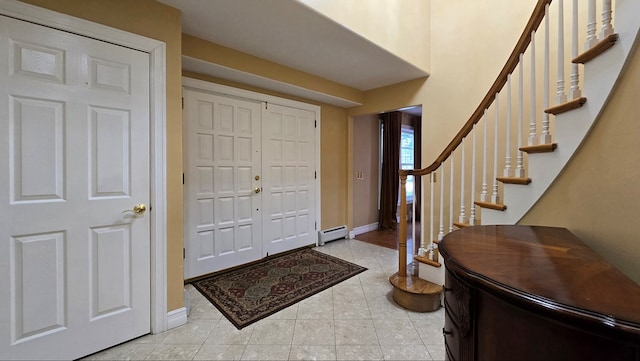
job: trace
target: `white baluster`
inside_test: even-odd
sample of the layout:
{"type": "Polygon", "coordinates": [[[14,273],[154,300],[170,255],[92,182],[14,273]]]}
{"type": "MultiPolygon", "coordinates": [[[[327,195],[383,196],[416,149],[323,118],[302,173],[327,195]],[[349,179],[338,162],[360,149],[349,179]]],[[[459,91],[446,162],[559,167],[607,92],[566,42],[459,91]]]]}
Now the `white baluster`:
{"type": "Polygon", "coordinates": [[[459,223],[465,223],[465,218],[466,218],[464,202],[465,172],[465,154],[464,137],[461,142],[461,185],[460,187],[461,191],[460,200],[460,204],[459,223]]]}
{"type": "Polygon", "coordinates": [[[498,145],[499,141],[498,137],[499,117],[499,95],[498,92],[495,96],[495,112],[494,135],[494,146],[493,159],[494,157],[493,166],[493,191],[491,197],[491,202],[497,204],[499,203],[498,188],[497,174],[498,164],[497,162],[498,158],[498,145]]]}
{"type": "Polygon", "coordinates": [[[523,69],[523,56],[522,52],[519,56],[519,78],[518,101],[518,116],[517,139],[517,145],[518,147],[516,168],[514,176],[520,178],[524,178],[525,174],[523,164],[523,152],[519,150],[522,146],[523,118],[524,107],[523,98],[523,89],[524,85],[523,82],[524,78],[523,69]]]}
{"type": "MultiPolygon", "coordinates": [[[[413,177],[414,187],[413,199],[411,205],[412,203],[412,211],[411,215],[412,225],[412,240],[414,245],[416,244],[416,219],[415,215],[416,203],[415,182],[416,176],[407,176],[409,177],[413,177]]],[[[414,246],[414,250],[412,250],[412,255],[415,249],[415,246],[414,246]]],[[[422,239],[421,241],[421,245],[423,243],[422,239]]]]}
{"type": "MultiPolygon", "coordinates": [[[[549,3],[545,7],[545,13],[544,52],[544,63],[543,86],[543,109],[549,108],[549,15],[548,17],[549,3]]],[[[540,144],[547,144],[551,143],[550,125],[549,124],[550,121],[549,114],[543,111],[541,136],[540,137],[540,144]]]]}
{"type": "Polygon", "coordinates": [[[444,218],[443,220],[444,214],[444,166],[445,165],[441,164],[440,169],[440,177],[441,181],[440,188],[440,204],[439,219],[439,227],[438,240],[440,241],[443,239],[444,235],[444,218]]]}
{"type": "Polygon", "coordinates": [[[529,132],[528,145],[536,145],[536,86],[535,67],[536,63],[535,50],[535,31],[532,31],[531,36],[531,41],[530,45],[531,53],[531,72],[530,85],[531,89],[530,104],[530,121],[529,132]]]}
{"type": "Polygon", "coordinates": [[[567,102],[567,97],[565,93],[564,58],[565,47],[564,42],[564,21],[563,0],[558,0],[558,20],[559,18],[558,27],[558,76],[557,83],[556,104],[561,104],[567,102]]]}
{"type": "Polygon", "coordinates": [[[434,246],[433,242],[434,226],[434,177],[435,173],[431,172],[429,176],[430,184],[430,226],[428,235],[429,239],[429,259],[433,261],[434,259],[434,246]]]}
{"type": "Polygon", "coordinates": [[[597,29],[596,14],[596,0],[589,0],[588,5],[587,33],[587,39],[585,45],[585,49],[589,49],[597,43],[598,41],[596,33],[597,29]]]}
{"type": "Polygon", "coordinates": [[[474,203],[475,201],[475,188],[476,158],[476,129],[475,124],[471,132],[473,132],[472,137],[472,153],[471,160],[472,164],[471,177],[471,191],[470,214],[469,225],[475,225],[476,219],[476,207],[474,203]]]}
{"type": "Polygon", "coordinates": [[[487,179],[487,143],[488,145],[487,136],[487,109],[485,109],[483,115],[483,163],[482,182],[482,186],[480,198],[481,202],[488,202],[487,179]]]}
{"type": "Polygon", "coordinates": [[[611,0],[603,0],[602,5],[602,26],[600,34],[600,38],[603,39],[610,35],[614,33],[614,30],[611,23],[612,19],[612,4],[611,0]]]}
{"type": "Polygon", "coordinates": [[[449,208],[449,232],[452,232],[454,229],[453,221],[454,219],[453,215],[454,213],[453,211],[454,205],[453,201],[454,197],[454,157],[452,153],[450,156],[450,181],[449,196],[450,198],[449,203],[450,201],[449,208]]]}
{"type": "Polygon", "coordinates": [[[507,105],[506,112],[507,110],[506,119],[506,142],[505,146],[506,150],[505,163],[505,167],[503,173],[504,177],[511,177],[511,149],[510,151],[511,143],[510,137],[511,127],[511,98],[512,100],[511,91],[511,74],[508,74],[507,79],[507,105]]]}
{"type": "MultiPolygon", "coordinates": [[[[572,58],[576,58],[578,55],[578,32],[579,28],[578,13],[578,0],[573,0],[572,15],[572,58]]],[[[573,100],[581,97],[581,91],[579,87],[579,68],[577,63],[571,63],[570,90],[570,96],[573,100]]]]}
{"type": "MultiPolygon", "coordinates": [[[[426,237],[422,236],[420,241],[420,245],[419,250],[418,249],[419,254],[425,253],[427,249],[426,243],[425,241],[426,237]]],[[[424,180],[421,175],[420,189],[421,189],[420,195],[424,198],[424,180]]],[[[415,199],[415,191],[414,193],[414,201],[415,199]]],[[[415,212],[414,214],[414,220],[415,218],[415,212]]],[[[414,237],[414,241],[415,243],[415,239],[414,237]]]]}

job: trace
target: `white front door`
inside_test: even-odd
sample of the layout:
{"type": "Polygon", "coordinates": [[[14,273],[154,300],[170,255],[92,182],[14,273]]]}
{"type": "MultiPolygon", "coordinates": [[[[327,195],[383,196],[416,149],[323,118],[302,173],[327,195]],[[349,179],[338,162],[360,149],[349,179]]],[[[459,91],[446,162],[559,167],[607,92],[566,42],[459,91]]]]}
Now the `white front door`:
{"type": "Polygon", "coordinates": [[[269,103],[262,112],[263,126],[263,216],[264,254],[270,255],[316,243],[315,188],[315,113],[308,111],[269,103]]]}
{"type": "Polygon", "coordinates": [[[316,155],[315,112],[268,103],[242,99],[184,88],[184,157],[185,183],[184,187],[185,207],[185,279],[192,278],[254,261],[266,256],[316,243],[316,200],[315,159],[316,155]]]}
{"type": "Polygon", "coordinates": [[[261,230],[261,143],[260,103],[234,99],[185,89],[184,127],[185,211],[185,278],[191,278],[256,260],[262,257],[261,230]]]}
{"type": "Polygon", "coordinates": [[[75,359],[147,333],[150,328],[150,233],[149,210],[133,212],[135,204],[149,204],[149,54],[80,36],[0,16],[0,359],[75,359]]]}

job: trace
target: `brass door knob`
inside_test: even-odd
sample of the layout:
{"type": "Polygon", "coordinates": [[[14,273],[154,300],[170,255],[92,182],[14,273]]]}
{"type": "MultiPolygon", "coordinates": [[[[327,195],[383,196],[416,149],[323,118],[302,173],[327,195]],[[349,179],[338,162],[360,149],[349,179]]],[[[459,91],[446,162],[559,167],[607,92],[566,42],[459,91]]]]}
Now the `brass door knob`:
{"type": "Polygon", "coordinates": [[[261,192],[261,188],[260,187],[256,187],[255,189],[254,187],[254,193],[259,193],[261,192]]]}
{"type": "Polygon", "coordinates": [[[138,214],[143,214],[146,210],[146,205],[141,203],[142,204],[137,204],[130,210],[126,210],[122,213],[131,212],[138,214]]]}

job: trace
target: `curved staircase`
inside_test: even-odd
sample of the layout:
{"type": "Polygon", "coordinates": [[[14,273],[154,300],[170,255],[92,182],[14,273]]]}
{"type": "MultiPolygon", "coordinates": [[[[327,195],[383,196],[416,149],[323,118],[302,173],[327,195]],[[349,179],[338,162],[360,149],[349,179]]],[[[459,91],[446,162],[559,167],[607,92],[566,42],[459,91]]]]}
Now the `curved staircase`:
{"type": "Polygon", "coordinates": [[[454,229],[471,225],[516,224],[533,206],[562,171],[584,140],[603,109],[639,37],[640,21],[636,18],[640,11],[640,0],[618,1],[604,0],[594,7],[596,1],[585,2],[573,0],[565,14],[564,1],[539,0],[517,44],[499,75],[473,114],[454,138],[431,165],[422,169],[400,171],[401,185],[401,217],[406,214],[406,192],[404,188],[407,176],[430,177],[422,183],[431,187],[423,193],[424,214],[430,216],[425,236],[415,260],[419,265],[418,277],[406,274],[406,224],[401,223],[399,246],[399,272],[391,277],[420,278],[436,285],[443,285],[445,271],[438,259],[437,242],[454,229]],[[550,68],[557,69],[553,85],[549,86],[550,68]],[[551,17],[557,23],[550,42],[551,17]],[[555,105],[549,105],[550,92],[555,95],[555,105]],[[583,43],[579,38],[584,38],[584,52],[577,54],[583,43]],[[596,18],[596,13],[601,14],[600,22],[596,18]],[[586,26],[586,33],[580,31],[586,26]]]}

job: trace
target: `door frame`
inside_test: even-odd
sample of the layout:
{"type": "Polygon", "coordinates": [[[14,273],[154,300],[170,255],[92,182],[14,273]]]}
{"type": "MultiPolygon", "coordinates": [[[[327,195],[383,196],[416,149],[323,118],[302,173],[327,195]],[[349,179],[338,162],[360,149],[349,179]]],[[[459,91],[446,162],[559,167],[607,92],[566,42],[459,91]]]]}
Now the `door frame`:
{"type": "Polygon", "coordinates": [[[150,330],[154,334],[168,330],[167,295],[167,276],[166,249],[167,245],[166,228],[167,217],[166,200],[166,43],[135,34],[21,2],[0,0],[0,14],[41,25],[95,39],[139,50],[149,54],[150,76],[150,156],[150,175],[152,180],[150,184],[150,205],[154,208],[150,215],[151,236],[150,309],[150,330]]]}
{"type": "Polygon", "coordinates": [[[316,218],[315,231],[318,231],[321,224],[321,168],[321,158],[320,154],[321,146],[321,108],[320,106],[271,95],[228,86],[183,76],[182,79],[182,85],[183,89],[192,89],[198,91],[210,92],[214,94],[244,99],[252,101],[257,101],[269,104],[269,103],[313,112],[316,120],[315,143],[315,156],[314,163],[316,174],[314,185],[316,190],[315,199],[315,210],[316,218]]]}

